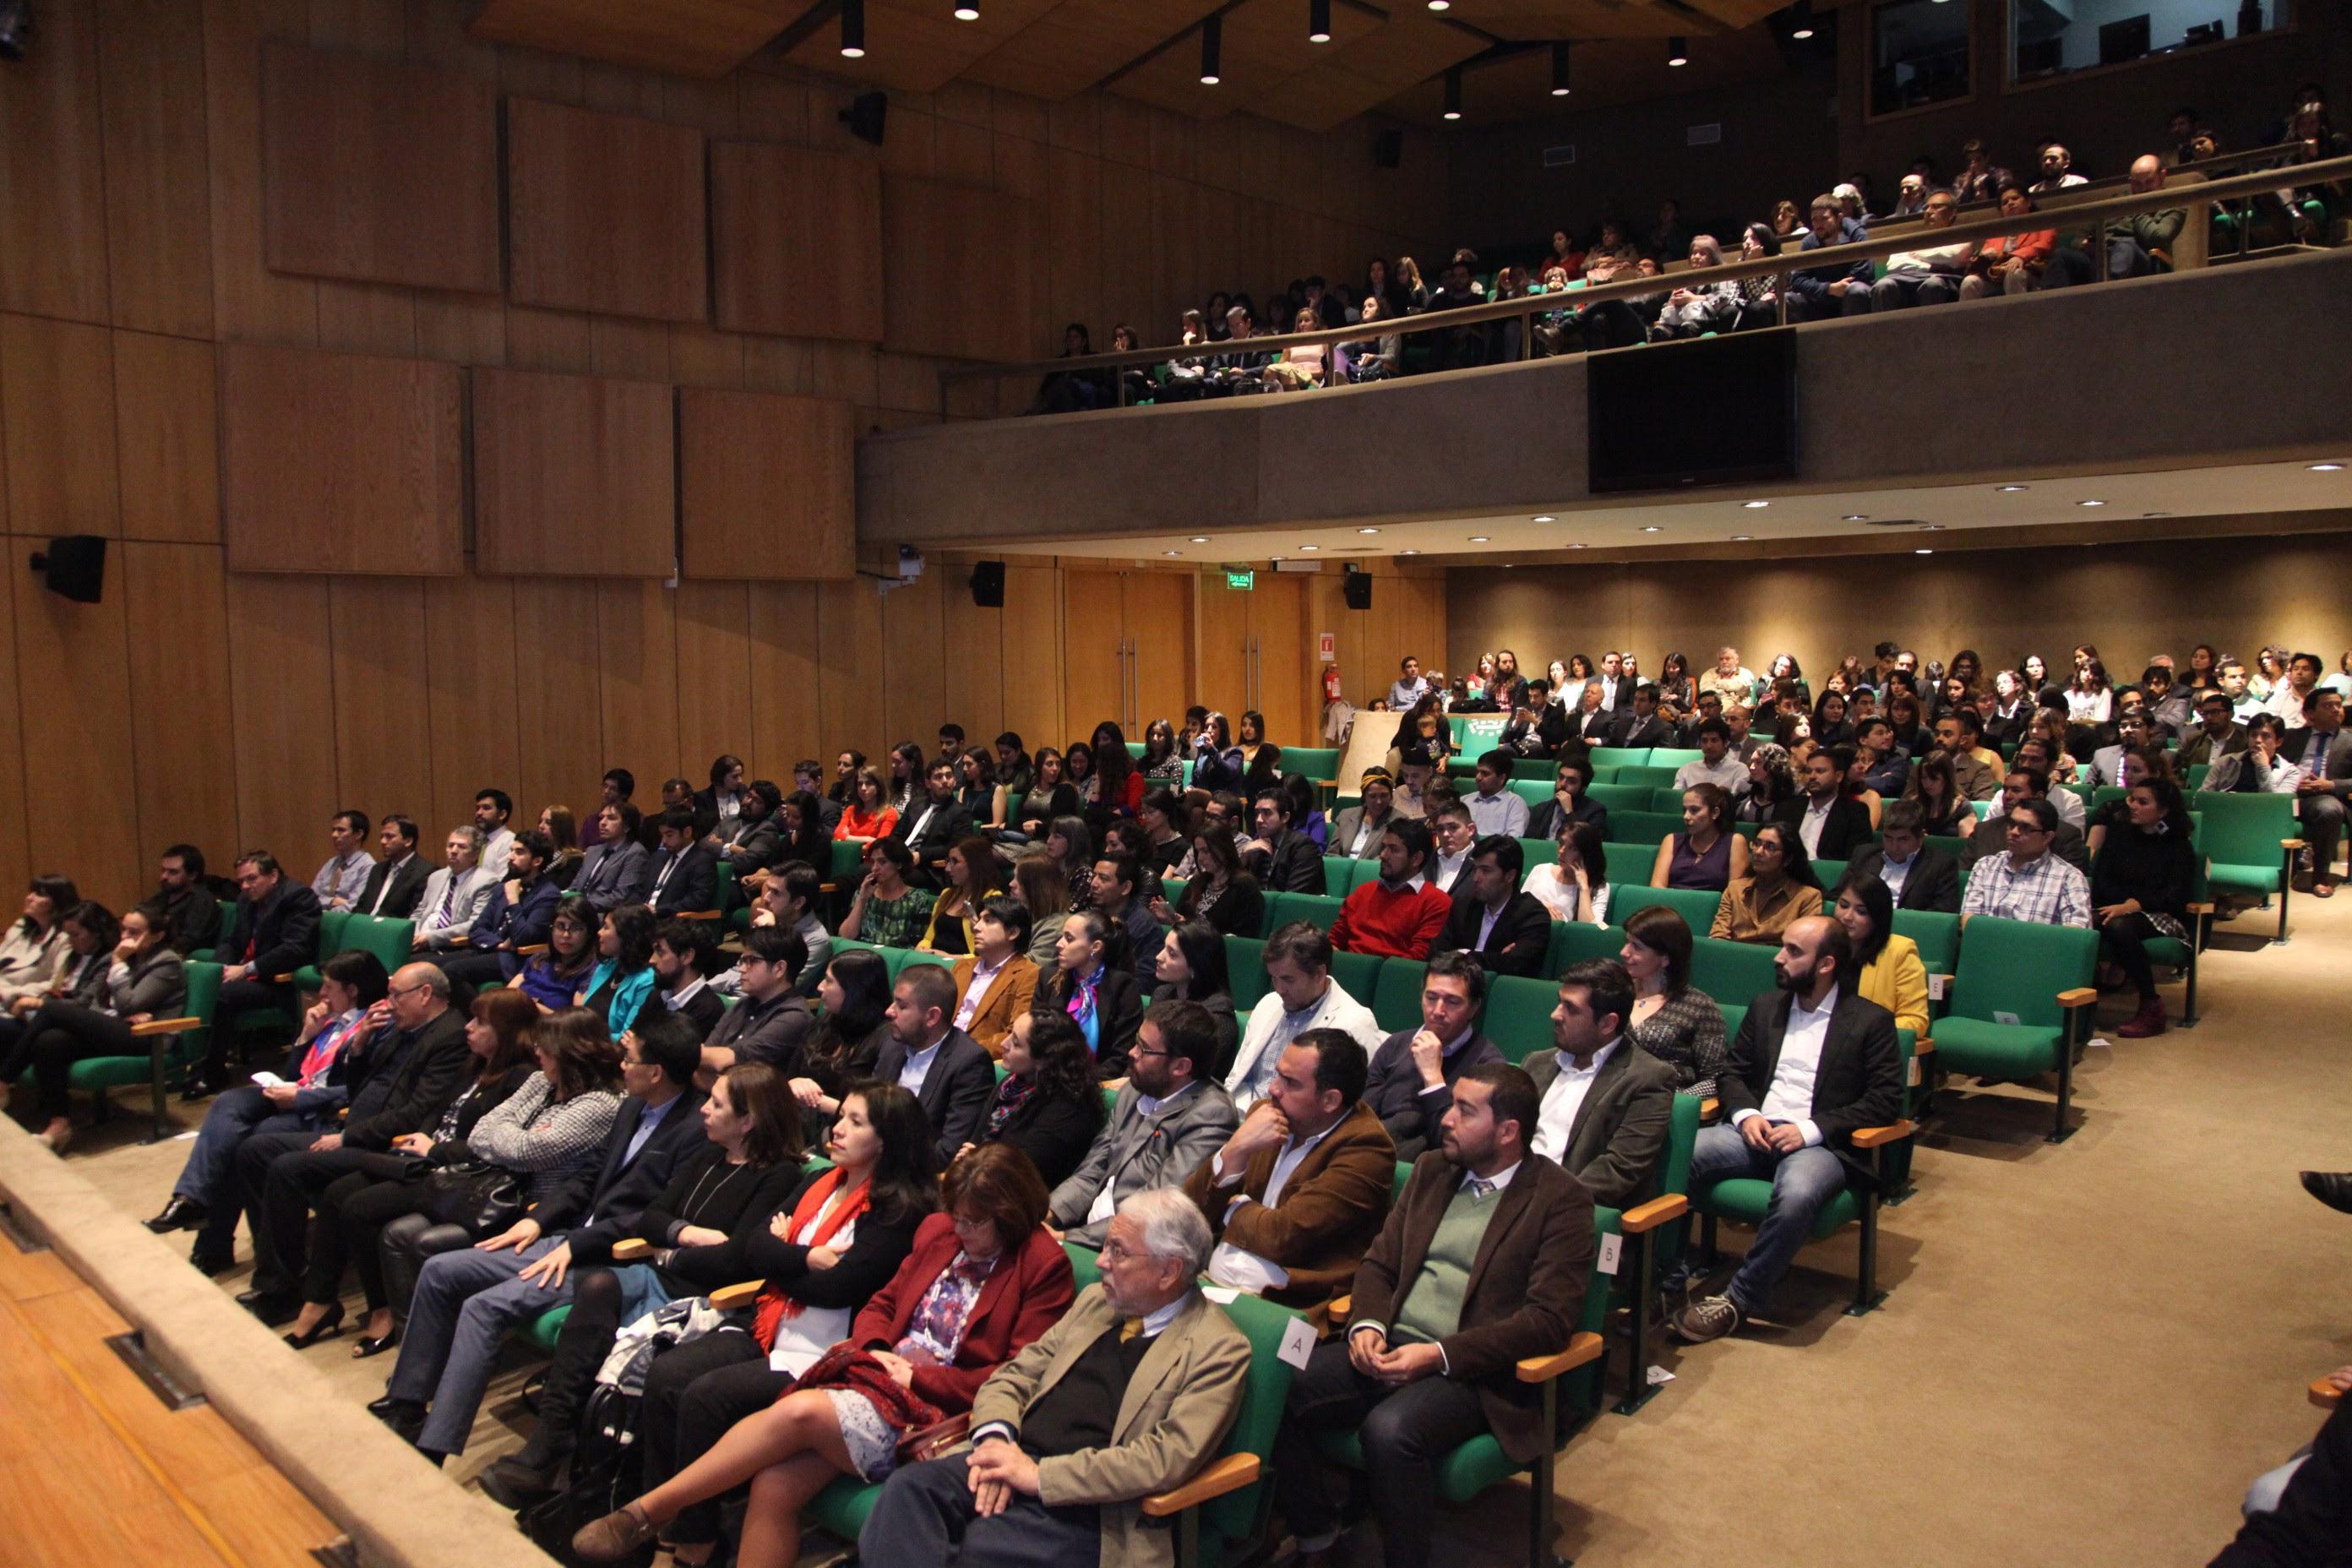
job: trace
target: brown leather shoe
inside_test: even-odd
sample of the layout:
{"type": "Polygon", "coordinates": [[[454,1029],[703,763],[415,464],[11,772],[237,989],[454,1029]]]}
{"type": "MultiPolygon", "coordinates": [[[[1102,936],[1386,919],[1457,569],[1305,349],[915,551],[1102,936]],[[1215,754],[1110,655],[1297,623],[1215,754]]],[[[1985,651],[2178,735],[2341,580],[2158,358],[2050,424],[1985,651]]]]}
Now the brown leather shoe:
{"type": "Polygon", "coordinates": [[[2163,1002],[2158,998],[2143,1004],[2137,1015],[2114,1031],[2118,1038],[2144,1038],[2162,1034],[2167,1030],[2168,1022],[2163,1002]]]}
{"type": "Polygon", "coordinates": [[[622,1510],[605,1515],[577,1531],[572,1542],[572,1553],[588,1563],[614,1563],[625,1560],[655,1539],[656,1529],[637,1502],[630,1502],[622,1510]]]}

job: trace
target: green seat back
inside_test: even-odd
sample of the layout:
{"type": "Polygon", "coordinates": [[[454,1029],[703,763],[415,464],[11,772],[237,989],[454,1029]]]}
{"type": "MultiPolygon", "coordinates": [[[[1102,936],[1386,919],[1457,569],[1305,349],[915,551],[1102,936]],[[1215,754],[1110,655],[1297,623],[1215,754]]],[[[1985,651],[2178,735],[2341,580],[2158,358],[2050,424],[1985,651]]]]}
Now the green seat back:
{"type": "Polygon", "coordinates": [[[1491,980],[1484,1014],[1484,1031],[1509,1060],[1516,1064],[1551,1044],[1550,1015],[1558,1004],[1558,985],[1549,980],[1505,975],[1491,980]]]}
{"type": "Polygon", "coordinates": [[[1833,908],[1835,903],[1835,891],[1844,880],[1850,861],[1843,859],[1815,859],[1811,864],[1823,894],[1824,904],[1833,908]]]}
{"type": "Polygon", "coordinates": [[[1552,760],[1540,757],[1515,759],[1511,773],[1514,779],[1528,779],[1541,781],[1549,791],[1556,776],[1556,764],[1552,760]]]}
{"type": "MultiPolygon", "coordinates": [[[[1668,812],[1631,810],[1622,813],[1612,811],[1610,835],[1612,841],[1645,843],[1654,855],[1658,844],[1668,836],[1682,830],[1684,824],[1678,808],[1668,812]]],[[[1646,880],[1646,865],[1643,879],[1646,880]]]]}
{"type": "Polygon", "coordinates": [[[1654,786],[1648,791],[1649,797],[1643,809],[1652,812],[1672,814],[1679,819],[1683,791],[1670,784],[1654,786]]]}
{"type": "Polygon", "coordinates": [[[1263,959],[1265,944],[1264,939],[1228,934],[1224,938],[1230,989],[1236,1010],[1244,1012],[1255,1006],[1270,989],[1263,959]]]}
{"type": "Polygon", "coordinates": [[[2197,798],[2205,855],[2210,860],[2210,877],[2215,885],[2229,889],[2271,893],[2278,890],[2283,868],[2282,840],[2296,836],[2293,795],[2227,793],[2201,795],[2197,798]]]}
{"type": "Polygon", "coordinates": [[[1507,786],[1528,804],[1530,812],[1542,805],[1552,798],[1553,789],[1551,780],[1548,777],[1513,778],[1507,786]]]}
{"type": "Polygon", "coordinates": [[[390,973],[408,962],[413,954],[414,921],[355,914],[345,924],[342,934],[343,948],[337,951],[355,949],[373,952],[390,973]]]}
{"type": "Polygon", "coordinates": [[[1171,906],[1179,906],[1185,889],[1189,884],[1189,879],[1163,878],[1161,885],[1163,896],[1171,906]]]}
{"type": "MultiPolygon", "coordinates": [[[[1603,846],[1604,868],[1612,889],[1621,890],[1648,883],[1656,859],[1659,843],[1613,839],[1603,846]]],[[[1612,908],[1618,895],[1612,892],[1612,908]]]]}
{"type": "Polygon", "coordinates": [[[1602,746],[1591,748],[1590,753],[1591,762],[1597,767],[1605,766],[1618,769],[1643,766],[1650,763],[1653,753],[1653,748],[1627,748],[1602,746]]]}
{"type": "Polygon", "coordinates": [[[1380,863],[1376,858],[1350,862],[1351,868],[1340,897],[1368,884],[1380,880],[1380,863]]]}
{"type": "Polygon", "coordinates": [[[353,912],[348,910],[322,910],[316,952],[320,961],[343,950],[345,931],[354,917],[353,912]]]}
{"type": "Polygon", "coordinates": [[[1420,997],[1428,965],[1419,961],[1393,958],[1385,962],[1380,970],[1370,1006],[1381,1028],[1393,1033],[1420,1026],[1421,1017],[1420,997]]]}
{"type": "Polygon", "coordinates": [[[953,956],[925,950],[896,950],[903,952],[893,970],[894,982],[908,967],[919,964],[929,964],[951,970],[955,961],[953,956]]]}
{"type": "MultiPolygon", "coordinates": [[[[205,1057],[221,979],[222,966],[214,963],[188,960],[184,965],[188,993],[178,1016],[204,1019],[205,1027],[158,1037],[167,1077],[197,1062],[205,1057]]],[[[153,1063],[148,1050],[135,1055],[83,1058],[72,1062],[66,1083],[69,1090],[89,1092],[152,1082],[153,1063]]],[[[27,1068],[26,1079],[37,1081],[37,1069],[27,1068]]]]}
{"type": "Polygon", "coordinates": [[[1717,1004],[1718,1011],[1722,1017],[1724,1034],[1727,1041],[1736,1037],[1749,1010],[1747,1005],[1736,1004],[1728,1005],[1717,1004]]]}
{"type": "Polygon", "coordinates": [[[1624,932],[1617,926],[1598,926],[1586,922],[1553,922],[1546,968],[1549,974],[1556,976],[1572,963],[1591,959],[1619,959],[1623,945],[1624,932]]]}
{"type": "Polygon", "coordinates": [[[1341,758],[1338,749],[1284,746],[1281,751],[1280,771],[1284,775],[1298,774],[1311,781],[1333,781],[1341,758]]]}
{"type": "Polygon", "coordinates": [[[1925,840],[1927,846],[1939,849],[1959,861],[1964,856],[1968,840],[1958,837],[1944,836],[1927,836],[1925,840]]]}
{"type": "Polygon", "coordinates": [[[1612,782],[1591,784],[1586,792],[1591,798],[1609,810],[1613,817],[1620,812],[1643,812],[1650,808],[1651,789],[1645,785],[1631,785],[1612,782]]]}
{"type": "Polygon", "coordinates": [[[1696,937],[1710,931],[1721,895],[1706,889],[1658,889],[1636,883],[1625,883],[1613,886],[1608,910],[1612,921],[1621,924],[1639,909],[1654,906],[1669,907],[1681,915],[1696,937]]]}
{"type": "Polygon", "coordinates": [[[1385,962],[1381,955],[1335,951],[1330,973],[1333,978],[1349,996],[1370,1008],[1376,1000],[1379,973],[1385,962]]]}
{"type": "Polygon", "coordinates": [[[1675,770],[1687,763],[1702,760],[1702,752],[1696,748],[1675,748],[1661,747],[1653,749],[1647,761],[1649,766],[1675,770]]]}
{"type": "Polygon", "coordinates": [[[2210,770],[2210,764],[2200,763],[2192,765],[2187,770],[2185,788],[2193,793],[2200,788],[2210,770]]]}
{"type": "Polygon", "coordinates": [[[1955,914],[1897,909],[1893,917],[1893,931],[1909,939],[1917,946],[1923,965],[1929,973],[1952,973],[1957,963],[1960,942],[1960,917],[1955,914]]]}
{"type": "Polygon", "coordinates": [[[1695,942],[1692,981],[1720,1005],[1748,1005],[1758,994],[1774,990],[1776,983],[1773,964],[1774,946],[1767,944],[1739,942],[1700,936],[1695,942]]]}
{"type": "Polygon", "coordinates": [[[1304,921],[1327,932],[1336,919],[1344,899],[1336,895],[1276,892],[1266,896],[1264,932],[1269,936],[1282,926],[1295,921],[1304,921]]]}
{"type": "Polygon", "coordinates": [[[868,952],[887,956],[888,951],[877,944],[857,939],[852,939],[837,935],[833,938],[832,952],[835,957],[845,951],[854,950],[868,952]]]}
{"type": "Polygon", "coordinates": [[[717,862],[717,879],[716,906],[722,913],[740,906],[743,902],[738,884],[733,862],[730,858],[720,858],[717,862]]]}
{"type": "MultiPolygon", "coordinates": [[[[1342,855],[1326,854],[1323,858],[1327,891],[1343,897],[1353,889],[1358,865],[1353,858],[1342,855]]],[[[1369,863],[1377,865],[1376,859],[1369,863]]]]}
{"type": "Polygon", "coordinates": [[[1949,996],[1951,1016],[1990,1022],[2053,1028],[2063,1026],[2063,1012],[2056,999],[2058,993],[2092,984],[2099,940],[2093,931],[1979,915],[1969,920],[1961,941],[1958,964],[1949,996]]]}
{"type": "Polygon", "coordinates": [[[1613,777],[1616,784],[1628,786],[1644,786],[1654,789],[1672,785],[1679,765],[1672,766],[1651,765],[1621,767],[1613,777]]]}
{"type": "Polygon", "coordinates": [[[835,840],[832,845],[827,880],[837,882],[856,879],[861,873],[864,845],[855,841],[835,840]]]}

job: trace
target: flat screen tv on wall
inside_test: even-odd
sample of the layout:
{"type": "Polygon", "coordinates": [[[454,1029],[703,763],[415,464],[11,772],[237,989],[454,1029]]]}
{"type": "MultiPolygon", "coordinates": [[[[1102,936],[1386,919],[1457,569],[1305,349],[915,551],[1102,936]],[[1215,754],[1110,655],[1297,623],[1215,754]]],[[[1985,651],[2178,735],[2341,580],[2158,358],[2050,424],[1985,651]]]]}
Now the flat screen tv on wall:
{"type": "Polygon", "coordinates": [[[1592,354],[1587,359],[1589,489],[1594,494],[1681,490],[1795,477],[1798,437],[1795,331],[1781,327],[1592,354]]]}

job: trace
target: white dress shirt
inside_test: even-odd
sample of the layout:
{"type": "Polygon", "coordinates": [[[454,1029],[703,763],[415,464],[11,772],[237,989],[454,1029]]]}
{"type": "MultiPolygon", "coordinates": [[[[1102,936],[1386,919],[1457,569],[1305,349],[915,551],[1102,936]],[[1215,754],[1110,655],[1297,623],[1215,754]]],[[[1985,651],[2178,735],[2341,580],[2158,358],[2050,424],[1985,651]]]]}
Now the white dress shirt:
{"type": "Polygon", "coordinates": [[[516,841],[516,836],[512,829],[502,826],[487,837],[479,863],[494,881],[504,879],[511,850],[516,841]]]}
{"type": "Polygon", "coordinates": [[[955,1027],[968,1029],[980,1005],[990,986],[1013,955],[1008,953],[1007,957],[992,965],[975,959],[972,975],[955,1016],[955,1027]]]}
{"type": "Polygon", "coordinates": [[[1310,1028],[1331,1027],[1345,1031],[1369,1052],[1376,1051],[1387,1036],[1370,1012],[1335,981],[1329,983],[1321,999],[1308,1008],[1293,1014],[1272,992],[1250,1012],[1249,1026],[1224,1083],[1238,1110],[1244,1113],[1265,1094],[1283,1049],[1299,1034],[1310,1028]]]}
{"type": "Polygon", "coordinates": [[[1439,890],[1450,893],[1454,891],[1454,882],[1466,864],[1473,849],[1465,848],[1460,855],[1450,857],[1440,854],[1436,858],[1436,869],[1431,879],[1439,890]]]}
{"type": "Polygon", "coordinates": [[[1827,800],[1814,801],[1809,796],[1806,809],[1801,819],[1799,832],[1809,858],[1819,858],[1819,842],[1830,811],[1839,797],[1833,794],[1827,800]]]}
{"type": "MultiPolygon", "coordinates": [[[[1221,1242],[1213,1253],[1206,1274],[1214,1283],[1255,1294],[1286,1285],[1289,1278],[1286,1268],[1228,1243],[1221,1242]]],[[[1337,1124],[1304,1140],[1289,1139],[1277,1155],[1260,1205],[1276,1208],[1288,1179],[1307,1153],[1336,1129],[1337,1124]]],[[[1246,1161],[1227,1172],[1222,1151],[1212,1158],[1217,1187],[1236,1185],[1244,1179],[1246,1161]]],[[[1237,1194],[1227,1205],[1226,1218],[1249,1199],[1237,1194]]]]}
{"type": "Polygon", "coordinates": [[[1558,1053],[1559,1074],[1546,1089],[1540,1106],[1537,1132],[1531,1151],[1535,1155],[1559,1163],[1567,1148],[1575,1121],[1601,1067],[1622,1044],[1622,1035],[1595,1051],[1588,1067],[1579,1070],[1567,1052],[1558,1053]]]}
{"type": "Polygon", "coordinates": [[[920,1051],[909,1051],[898,1079],[898,1086],[911,1093],[919,1095],[947,1037],[944,1033],[939,1040],[920,1051]]]}
{"type": "Polygon", "coordinates": [[[1465,802],[1481,836],[1525,837],[1529,810],[1525,800],[1507,786],[1492,796],[1475,791],[1465,802]]]}
{"type": "Polygon", "coordinates": [[[1881,879],[1888,889],[1895,900],[1898,903],[1908,877],[1916,862],[1916,852],[1911,858],[1898,862],[1890,855],[1883,855],[1880,871],[1881,879]]]}
{"type": "Polygon", "coordinates": [[[1745,1110],[1734,1117],[1735,1128],[1760,1114],[1771,1121],[1791,1123],[1802,1131],[1806,1147],[1819,1146],[1824,1142],[1820,1129],[1811,1118],[1816,1081],[1832,1016],[1840,993],[1833,986],[1816,1009],[1808,1009],[1801,1000],[1792,998],[1772,1083],[1759,1110],[1745,1110]]]}

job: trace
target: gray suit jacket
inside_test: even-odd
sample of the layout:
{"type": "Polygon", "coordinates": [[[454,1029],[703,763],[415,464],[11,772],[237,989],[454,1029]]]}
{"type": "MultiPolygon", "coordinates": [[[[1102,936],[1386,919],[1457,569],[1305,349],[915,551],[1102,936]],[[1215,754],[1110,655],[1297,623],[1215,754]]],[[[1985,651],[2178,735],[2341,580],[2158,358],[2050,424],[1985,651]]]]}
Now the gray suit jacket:
{"type": "Polygon", "coordinates": [[[463,947],[474,921],[498,882],[489,871],[478,865],[460,875],[446,865],[431,873],[413,915],[418,933],[425,936],[427,947],[435,950],[463,947]],[[452,879],[457,879],[454,899],[449,897],[452,879]]]}
{"type": "MultiPolygon", "coordinates": [[[[1346,808],[1338,813],[1327,842],[1328,854],[1349,858],[1349,847],[1361,829],[1364,811],[1361,805],[1346,808]]],[[[1376,831],[1367,840],[1361,852],[1351,858],[1359,859],[1378,859],[1381,834],[1376,831]]],[[[1399,820],[1392,809],[1388,821],[1399,820]]]]}
{"type": "Polygon", "coordinates": [[[1119,1090],[1108,1118],[1076,1171],[1053,1190],[1049,1217],[1070,1242],[1098,1248],[1106,1237],[1108,1221],[1087,1223],[1087,1217],[1108,1181],[1119,1203],[1137,1192],[1181,1184],[1192,1170],[1214,1153],[1238,1127],[1240,1113],[1222,1084],[1203,1079],[1174,1103],[1149,1118],[1139,1109],[1140,1095],[1131,1081],[1119,1090]]]}
{"type": "MultiPolygon", "coordinates": [[[[1675,1070],[1622,1037],[1580,1105],[1559,1163],[1589,1189],[1596,1205],[1622,1209],[1655,1195],[1677,1082],[1675,1070]]],[[[1541,1050],[1523,1062],[1540,1095],[1548,1091],[1560,1071],[1557,1050],[1541,1050]]]]}
{"type": "Polygon", "coordinates": [[[583,895],[593,908],[602,914],[622,904],[642,903],[652,879],[651,856],[642,844],[633,839],[625,839],[600,844],[585,852],[572,889],[583,895]]]}

